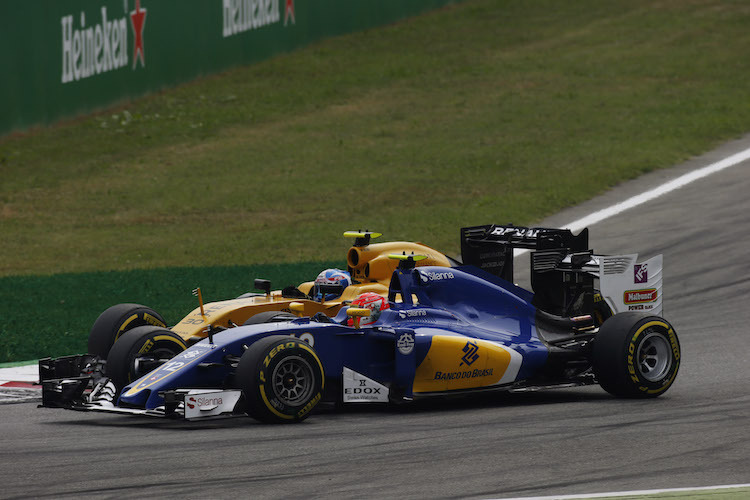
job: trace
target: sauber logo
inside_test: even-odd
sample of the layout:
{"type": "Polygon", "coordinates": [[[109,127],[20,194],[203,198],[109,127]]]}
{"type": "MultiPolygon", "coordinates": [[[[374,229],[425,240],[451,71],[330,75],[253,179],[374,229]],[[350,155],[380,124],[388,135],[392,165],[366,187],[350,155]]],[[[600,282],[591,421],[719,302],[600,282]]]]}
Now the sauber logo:
{"type": "Polygon", "coordinates": [[[402,334],[399,338],[397,342],[397,347],[400,353],[404,355],[408,355],[413,351],[415,343],[414,336],[410,333],[407,332],[402,334]]]}
{"type": "Polygon", "coordinates": [[[133,47],[133,60],[132,69],[136,69],[138,61],[145,68],[144,32],[147,10],[141,7],[141,0],[136,0],[134,10],[128,11],[128,0],[124,1],[124,16],[114,18],[105,5],[101,7],[98,16],[92,16],[94,23],[89,25],[91,18],[87,20],[86,12],[82,11],[77,15],[70,14],[61,18],[62,46],[62,83],[69,83],[126,67],[129,62],[128,56],[129,52],[128,34],[131,30],[134,38],[133,47]]]}
{"type": "Polygon", "coordinates": [[[635,304],[653,302],[657,300],[657,290],[652,288],[652,289],[635,290],[629,291],[624,292],[624,303],[629,305],[630,304],[635,304]]]}

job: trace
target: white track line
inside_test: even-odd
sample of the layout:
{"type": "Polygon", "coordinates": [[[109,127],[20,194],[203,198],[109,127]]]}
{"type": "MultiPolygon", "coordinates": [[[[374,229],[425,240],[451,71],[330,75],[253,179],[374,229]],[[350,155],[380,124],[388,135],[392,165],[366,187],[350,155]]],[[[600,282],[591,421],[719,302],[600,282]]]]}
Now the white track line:
{"type": "MultiPolygon", "coordinates": [[[[750,148],[704,167],[700,168],[657,187],[651,190],[632,197],[626,200],[567,224],[560,226],[575,232],[579,231],[589,226],[607,219],[666,194],[683,187],[693,182],[739,164],[750,159],[750,148]]],[[[744,488],[750,488],[750,484],[743,484],[707,487],[647,490],[593,494],[534,497],[518,497],[509,500],[564,500],[641,496],[657,494],[744,488]]],[[[525,250],[517,251],[516,256],[527,251],[525,250]]]]}
{"type": "Polygon", "coordinates": [[[562,228],[568,228],[575,233],[593,224],[597,223],[683,187],[693,182],[739,164],[750,159],[750,148],[704,167],[700,168],[666,183],[651,190],[632,197],[624,201],[562,226],[562,228]]]}
{"type": "Polygon", "coordinates": [[[520,497],[506,498],[501,500],[570,500],[587,499],[610,498],[636,496],[657,495],[673,493],[684,493],[704,491],[715,491],[744,488],[750,488],[750,484],[735,484],[733,485],[726,485],[702,487],[644,490],[616,492],[601,493],[595,494],[567,495],[540,496],[538,497],[520,497]]]}
{"type": "MultiPolygon", "coordinates": [[[[568,229],[575,233],[585,228],[614,216],[683,187],[693,182],[739,164],[750,159],[750,148],[749,148],[709,165],[690,172],[657,187],[616,204],[569,223],[559,226],[568,229]]],[[[527,249],[514,249],[514,257],[518,257],[527,253],[527,249]]]]}

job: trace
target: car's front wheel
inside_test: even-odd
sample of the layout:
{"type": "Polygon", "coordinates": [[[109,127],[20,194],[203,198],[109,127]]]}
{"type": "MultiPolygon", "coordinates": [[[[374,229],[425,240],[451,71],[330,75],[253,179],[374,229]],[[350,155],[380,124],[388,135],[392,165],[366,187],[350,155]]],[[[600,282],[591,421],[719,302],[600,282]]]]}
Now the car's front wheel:
{"type": "Polygon", "coordinates": [[[659,396],[668,390],[675,380],[680,364],[681,353],[679,341],[673,327],[663,318],[631,312],[623,312],[615,315],[605,321],[595,338],[593,352],[593,370],[600,384],[607,392],[619,397],[649,398],[659,396]]]}
{"type": "Polygon", "coordinates": [[[111,379],[119,390],[127,385],[160,366],[187,348],[185,341],[179,336],[168,329],[151,326],[141,326],[125,332],[113,346],[108,355],[106,367],[106,376],[111,379]]]}
{"type": "Polygon", "coordinates": [[[247,414],[263,422],[274,423],[287,423],[298,422],[308,417],[311,411],[322,398],[324,383],[324,372],[322,364],[316,353],[306,342],[291,336],[269,336],[252,343],[241,357],[235,376],[236,385],[244,392],[247,414]]]}

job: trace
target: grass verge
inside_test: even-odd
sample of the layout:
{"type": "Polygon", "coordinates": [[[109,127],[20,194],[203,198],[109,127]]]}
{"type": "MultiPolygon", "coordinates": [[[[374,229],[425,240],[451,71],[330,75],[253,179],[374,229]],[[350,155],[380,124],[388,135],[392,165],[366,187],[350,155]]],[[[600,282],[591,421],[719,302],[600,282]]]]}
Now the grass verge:
{"type": "MultiPolygon", "coordinates": [[[[105,307],[121,301],[146,302],[175,321],[194,305],[188,292],[200,283],[209,298],[227,298],[248,289],[250,275],[268,262],[338,261],[345,246],[339,237],[344,229],[366,228],[382,231],[388,240],[418,240],[449,254],[458,254],[458,228],[487,222],[528,224],[646,172],[669,166],[750,130],[750,5],[741,0],[528,0],[469,0],[401,23],[333,39],[257,64],[207,78],[75,121],[0,139],[0,297],[2,320],[0,362],[82,351],[90,324],[105,307]]],[[[325,265],[318,263],[293,273],[292,283],[313,277],[325,265]]]]}
{"type": "Polygon", "coordinates": [[[269,61],[203,79],[75,122],[0,141],[0,228],[5,240],[0,252],[0,276],[187,266],[252,265],[262,263],[337,259],[341,230],[363,227],[383,231],[389,239],[418,239],[448,253],[457,253],[459,226],[491,222],[530,223],[645,172],[674,164],[750,129],[750,30],[750,5],[740,0],[582,0],[574,3],[557,0],[471,0],[394,25],[329,40],[269,61]]]}
{"type": "Polygon", "coordinates": [[[86,352],[89,330],[100,313],[110,306],[118,303],[133,302],[150,306],[161,314],[170,325],[175,324],[199,304],[191,292],[200,285],[206,303],[235,297],[253,289],[253,278],[271,279],[274,290],[314,279],[323,268],[333,267],[335,263],[317,262],[291,264],[196,268],[170,268],[151,270],[114,271],[35,276],[8,277],[0,278],[0,301],[3,305],[3,317],[0,326],[0,363],[86,352]]]}

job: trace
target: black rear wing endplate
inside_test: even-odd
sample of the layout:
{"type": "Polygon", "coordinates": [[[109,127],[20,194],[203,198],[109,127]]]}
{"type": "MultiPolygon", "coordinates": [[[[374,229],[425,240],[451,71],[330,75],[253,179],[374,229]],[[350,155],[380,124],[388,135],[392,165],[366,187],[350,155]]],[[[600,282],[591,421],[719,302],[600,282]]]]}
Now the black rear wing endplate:
{"type": "Polygon", "coordinates": [[[584,229],[576,236],[568,229],[540,228],[533,228],[511,225],[484,225],[461,228],[461,250],[463,263],[475,266],[513,283],[513,249],[544,250],[563,250],[567,253],[583,252],[588,251],[588,228],[584,229]]]}

